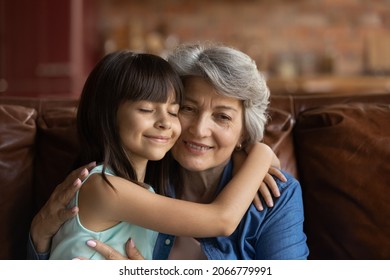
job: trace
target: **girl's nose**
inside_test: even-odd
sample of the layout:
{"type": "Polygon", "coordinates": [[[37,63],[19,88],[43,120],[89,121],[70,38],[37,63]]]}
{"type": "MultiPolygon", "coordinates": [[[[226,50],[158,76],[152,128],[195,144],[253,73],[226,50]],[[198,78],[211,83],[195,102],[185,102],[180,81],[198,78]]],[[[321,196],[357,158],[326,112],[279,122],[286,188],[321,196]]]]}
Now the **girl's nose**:
{"type": "Polygon", "coordinates": [[[171,123],[167,118],[162,118],[156,122],[155,125],[157,128],[162,129],[170,129],[172,124],[171,123]]]}

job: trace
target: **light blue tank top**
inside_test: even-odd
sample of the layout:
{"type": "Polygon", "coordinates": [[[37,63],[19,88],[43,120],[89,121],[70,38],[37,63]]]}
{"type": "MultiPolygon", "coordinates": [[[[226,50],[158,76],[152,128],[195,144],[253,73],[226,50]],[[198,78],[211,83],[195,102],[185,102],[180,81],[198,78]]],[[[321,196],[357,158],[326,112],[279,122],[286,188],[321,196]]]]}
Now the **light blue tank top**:
{"type": "MultiPolygon", "coordinates": [[[[129,238],[133,239],[138,249],[145,258],[146,259],[152,259],[152,255],[158,233],[154,231],[124,222],[121,222],[110,228],[100,232],[95,232],[84,227],[80,222],[79,216],[77,215],[63,224],[60,229],[53,238],[50,256],[50,259],[57,259],[68,260],[76,257],[80,257],[92,259],[103,259],[105,258],[95,251],[89,248],[86,242],[91,239],[95,239],[105,243],[121,253],[121,254],[126,255],[124,245],[129,238]]],[[[94,168],[83,182],[84,183],[93,173],[101,173],[103,166],[99,165],[94,168]]],[[[70,208],[78,204],[78,191],[70,203],[70,208]]],[[[114,175],[112,171],[106,169],[105,174],[108,175],[114,175]]],[[[154,192],[153,188],[149,187],[150,192],[154,192]]]]}

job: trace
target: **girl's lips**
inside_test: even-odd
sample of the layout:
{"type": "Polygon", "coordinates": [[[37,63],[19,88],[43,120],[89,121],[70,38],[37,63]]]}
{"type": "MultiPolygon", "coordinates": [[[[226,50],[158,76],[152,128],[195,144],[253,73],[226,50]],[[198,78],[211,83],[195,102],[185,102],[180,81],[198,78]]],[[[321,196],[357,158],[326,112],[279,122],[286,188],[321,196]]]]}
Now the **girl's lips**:
{"type": "Polygon", "coordinates": [[[161,143],[165,143],[169,142],[171,138],[170,137],[162,136],[158,136],[146,135],[145,137],[153,141],[161,143]]]}

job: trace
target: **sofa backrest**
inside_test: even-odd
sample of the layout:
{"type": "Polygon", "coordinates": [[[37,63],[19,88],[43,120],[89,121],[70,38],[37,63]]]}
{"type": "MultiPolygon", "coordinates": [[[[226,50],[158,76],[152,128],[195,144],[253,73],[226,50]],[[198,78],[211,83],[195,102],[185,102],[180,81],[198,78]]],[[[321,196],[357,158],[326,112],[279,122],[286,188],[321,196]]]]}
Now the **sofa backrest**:
{"type": "MultiPolygon", "coordinates": [[[[264,142],[270,145],[281,160],[282,168],[298,178],[302,186],[305,211],[305,231],[307,235],[311,259],[390,259],[390,202],[388,197],[390,177],[390,94],[369,94],[354,96],[272,96],[269,111],[269,121],[266,127],[264,142]]],[[[0,208],[0,221],[3,225],[0,231],[0,259],[24,259],[28,230],[32,217],[43,205],[56,185],[60,183],[73,168],[73,164],[79,151],[75,123],[77,100],[65,99],[38,99],[8,98],[0,97],[0,208]]]]}
{"type": "Polygon", "coordinates": [[[294,137],[300,181],[302,186],[305,210],[305,231],[308,237],[308,244],[311,251],[311,258],[318,259],[388,259],[390,255],[390,184],[390,104],[352,102],[344,104],[327,105],[303,111],[299,116],[294,131],[294,137]]]}
{"type": "Polygon", "coordinates": [[[0,105],[0,211],[0,259],[16,258],[20,258],[25,250],[23,244],[26,239],[33,209],[33,180],[36,127],[37,112],[34,108],[12,105],[0,105]]]}
{"type": "Polygon", "coordinates": [[[10,98],[1,97],[0,102],[0,220],[2,225],[0,229],[0,259],[25,259],[26,253],[26,243],[32,218],[48,198],[54,187],[64,179],[68,171],[73,169],[73,157],[78,150],[74,119],[77,100],[60,99],[10,98]]]}

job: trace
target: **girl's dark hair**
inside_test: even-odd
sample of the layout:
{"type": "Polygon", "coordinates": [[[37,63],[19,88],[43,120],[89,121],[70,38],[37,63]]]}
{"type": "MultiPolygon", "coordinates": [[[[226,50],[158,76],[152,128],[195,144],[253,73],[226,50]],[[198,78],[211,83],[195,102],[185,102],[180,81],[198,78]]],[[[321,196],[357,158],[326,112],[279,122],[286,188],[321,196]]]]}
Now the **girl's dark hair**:
{"type": "MultiPolygon", "coordinates": [[[[81,152],[79,164],[84,164],[92,161],[101,162],[103,166],[103,178],[110,184],[104,174],[104,169],[110,167],[116,175],[134,182],[139,183],[135,171],[122,147],[117,124],[117,112],[120,105],[127,101],[136,101],[145,100],[155,102],[166,102],[172,89],[175,94],[175,101],[181,105],[183,98],[183,88],[180,78],[167,61],[157,55],[137,53],[126,51],[119,51],[106,55],[94,68],[87,79],[82,92],[77,113],[77,126],[81,147],[81,152]]],[[[168,181],[169,158],[163,160],[151,163],[152,169],[147,175],[145,182],[165,189],[168,181]]]]}

